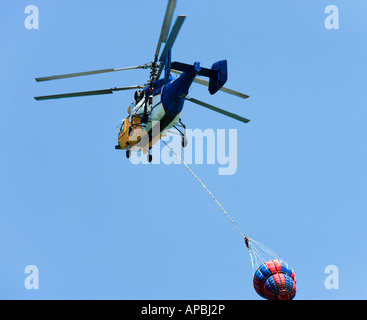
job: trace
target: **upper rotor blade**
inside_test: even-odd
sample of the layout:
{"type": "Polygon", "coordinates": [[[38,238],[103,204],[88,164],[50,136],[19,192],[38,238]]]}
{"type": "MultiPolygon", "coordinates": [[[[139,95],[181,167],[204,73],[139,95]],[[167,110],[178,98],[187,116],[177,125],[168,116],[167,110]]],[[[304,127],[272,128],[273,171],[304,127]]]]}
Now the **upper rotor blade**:
{"type": "Polygon", "coordinates": [[[169,50],[173,47],[174,43],[182,25],[186,17],[187,16],[178,16],[170,34],[170,35],[162,52],[161,56],[159,60],[161,63],[160,67],[156,75],[155,74],[155,79],[159,79],[160,76],[163,70],[169,50]]]}
{"type": "MultiPolygon", "coordinates": [[[[249,98],[249,96],[245,94],[225,87],[223,87],[219,90],[225,92],[232,95],[245,99],[249,98]]],[[[209,82],[205,80],[195,77],[194,80],[194,82],[202,85],[207,86],[209,85],[209,82]]],[[[178,74],[181,74],[182,72],[175,70],[171,69],[171,72],[178,74]]]]}
{"type": "Polygon", "coordinates": [[[115,88],[99,90],[88,91],[69,93],[44,96],[35,97],[35,100],[39,101],[44,100],[56,99],[65,98],[78,97],[85,96],[98,95],[107,94],[111,94],[115,91],[129,90],[132,89],[141,89],[145,88],[145,86],[137,85],[135,86],[123,87],[119,88],[115,88]]]}
{"type": "Polygon", "coordinates": [[[181,15],[177,17],[177,18],[171,32],[164,48],[160,57],[159,61],[163,63],[165,63],[166,58],[168,53],[168,50],[172,48],[182,25],[186,17],[186,16],[181,15]]]}
{"type": "Polygon", "coordinates": [[[146,69],[150,67],[150,64],[143,64],[145,65],[140,65],[136,66],[121,68],[115,68],[105,69],[90,71],[74,73],[59,75],[50,76],[46,77],[41,77],[34,79],[38,82],[54,80],[61,79],[70,78],[89,75],[93,75],[97,74],[113,72],[118,71],[122,71],[136,69],[146,69]]]}
{"type": "Polygon", "coordinates": [[[176,0],[169,0],[168,6],[167,7],[165,16],[162,27],[161,32],[156,51],[155,56],[155,60],[157,61],[161,46],[161,44],[166,42],[168,37],[169,31],[172,21],[174,12],[176,5],[176,0]]]}
{"type": "Polygon", "coordinates": [[[196,99],[188,97],[186,97],[186,101],[187,100],[202,106],[217,112],[235,119],[245,123],[247,123],[251,120],[242,117],[240,116],[224,110],[211,105],[196,99]]]}

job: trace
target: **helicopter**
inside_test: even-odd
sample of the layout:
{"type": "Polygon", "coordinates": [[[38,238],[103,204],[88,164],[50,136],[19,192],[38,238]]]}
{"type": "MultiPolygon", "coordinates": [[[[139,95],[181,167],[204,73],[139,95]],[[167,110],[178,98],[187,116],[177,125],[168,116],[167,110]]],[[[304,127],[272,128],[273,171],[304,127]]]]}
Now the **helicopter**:
{"type": "Polygon", "coordinates": [[[189,89],[193,83],[207,86],[210,94],[214,96],[219,90],[243,99],[250,98],[246,94],[224,87],[228,77],[228,71],[227,60],[221,60],[214,63],[210,69],[201,67],[200,62],[189,64],[170,60],[172,49],[178,34],[187,16],[179,15],[171,28],[172,22],[177,0],[169,0],[154,57],[152,62],[135,66],[122,68],[114,68],[58,75],[35,78],[37,82],[47,81],[137,69],[150,69],[150,77],[146,84],[112,88],[108,89],[77,92],[34,97],[36,101],[55,99],[110,94],[118,91],[135,90],[134,98],[128,108],[128,116],[119,124],[118,143],[115,147],[116,150],[125,150],[127,159],[131,157],[131,151],[141,151],[147,155],[148,162],[152,162],[151,148],[158,141],[171,129],[175,129],[182,138],[182,147],[187,147],[186,127],[181,118],[184,102],[188,101],[248,124],[250,120],[235,114],[188,96],[189,89]],[[199,78],[199,76],[206,77],[209,81],[199,78]],[[172,77],[172,73],[178,77],[172,77]],[[162,51],[162,44],[165,44],[162,51]]]}

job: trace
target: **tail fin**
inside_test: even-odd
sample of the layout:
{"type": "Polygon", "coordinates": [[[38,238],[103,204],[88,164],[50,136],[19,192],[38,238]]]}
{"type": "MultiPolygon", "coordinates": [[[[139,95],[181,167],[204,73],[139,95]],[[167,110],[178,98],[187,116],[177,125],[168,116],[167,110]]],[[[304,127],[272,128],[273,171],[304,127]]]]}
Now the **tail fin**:
{"type": "Polygon", "coordinates": [[[217,73],[214,77],[214,75],[209,78],[209,90],[210,94],[214,94],[223,87],[223,86],[226,82],[228,77],[227,60],[222,60],[213,64],[211,70],[217,71],[217,73]]]}
{"type": "MultiPolygon", "coordinates": [[[[222,60],[213,64],[211,69],[201,68],[197,75],[202,76],[209,77],[209,87],[208,87],[210,94],[214,94],[223,87],[226,82],[228,77],[227,68],[227,60],[222,60]]],[[[178,62],[172,62],[171,67],[172,69],[177,70],[183,72],[187,72],[193,69],[193,65],[189,65],[184,63],[178,62]]]]}

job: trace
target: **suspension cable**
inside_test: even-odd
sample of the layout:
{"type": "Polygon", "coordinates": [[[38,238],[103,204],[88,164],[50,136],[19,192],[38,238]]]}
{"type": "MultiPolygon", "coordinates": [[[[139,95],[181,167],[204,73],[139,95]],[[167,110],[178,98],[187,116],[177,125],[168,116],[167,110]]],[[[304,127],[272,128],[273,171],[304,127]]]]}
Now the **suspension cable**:
{"type": "Polygon", "coordinates": [[[231,222],[245,240],[247,248],[248,246],[248,239],[239,228],[235,222],[215,197],[212,193],[205,185],[202,181],[191,169],[182,159],[166,142],[162,140],[162,141],[172,152],[180,161],[191,173],[197,180],[212,198],[231,222]]]}

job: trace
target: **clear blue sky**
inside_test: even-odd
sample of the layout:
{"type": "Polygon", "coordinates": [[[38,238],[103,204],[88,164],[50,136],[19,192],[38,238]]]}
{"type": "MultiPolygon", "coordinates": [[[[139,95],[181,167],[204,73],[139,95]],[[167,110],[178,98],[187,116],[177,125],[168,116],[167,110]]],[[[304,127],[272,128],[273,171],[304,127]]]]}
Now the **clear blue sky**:
{"type": "MultiPolygon", "coordinates": [[[[33,96],[141,84],[147,80],[148,71],[140,70],[36,84],[34,77],[88,70],[128,66],[150,62],[155,50],[167,1],[93,1],[5,0],[0,3],[1,64],[0,171],[0,299],[259,299],[252,286],[252,272],[248,253],[241,237],[207,194],[182,165],[132,165],[122,152],[114,150],[118,132],[116,125],[126,114],[133,92],[119,92],[114,95],[36,102],[33,96]],[[39,31],[24,28],[25,7],[30,4],[38,5],[40,13],[39,31]],[[37,265],[40,273],[40,290],[26,290],[24,285],[26,265],[37,265]]],[[[189,95],[252,119],[247,125],[187,103],[181,116],[189,128],[238,129],[238,169],[234,176],[218,176],[218,164],[192,166],[246,234],[274,250],[294,268],[298,283],[297,299],[366,299],[366,279],[362,273],[367,262],[366,252],[367,110],[366,104],[367,4],[364,0],[347,1],[265,0],[258,1],[178,0],[176,14],[188,15],[173,50],[173,59],[187,63],[198,61],[208,68],[216,60],[227,59],[229,64],[229,79],[226,86],[249,94],[251,98],[246,101],[221,93],[211,96],[204,87],[194,86],[189,95]],[[337,5],[340,12],[340,30],[328,30],[324,27],[325,7],[331,4],[337,5]],[[326,290],[324,268],[335,264],[339,270],[339,290],[326,290]]]]}

